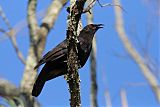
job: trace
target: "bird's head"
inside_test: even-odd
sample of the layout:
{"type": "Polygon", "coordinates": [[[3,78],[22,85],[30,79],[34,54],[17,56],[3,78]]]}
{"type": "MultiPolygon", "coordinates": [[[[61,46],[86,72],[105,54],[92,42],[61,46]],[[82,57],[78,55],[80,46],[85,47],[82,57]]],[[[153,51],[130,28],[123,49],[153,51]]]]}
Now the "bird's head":
{"type": "Polygon", "coordinates": [[[84,27],[85,32],[89,32],[93,34],[95,34],[98,29],[103,28],[104,25],[102,24],[90,24],[84,27]]]}
{"type": "Polygon", "coordinates": [[[81,31],[79,35],[80,38],[84,39],[89,43],[91,43],[95,34],[98,29],[103,28],[104,25],[102,24],[90,24],[86,26],[81,30],[81,31]]]}

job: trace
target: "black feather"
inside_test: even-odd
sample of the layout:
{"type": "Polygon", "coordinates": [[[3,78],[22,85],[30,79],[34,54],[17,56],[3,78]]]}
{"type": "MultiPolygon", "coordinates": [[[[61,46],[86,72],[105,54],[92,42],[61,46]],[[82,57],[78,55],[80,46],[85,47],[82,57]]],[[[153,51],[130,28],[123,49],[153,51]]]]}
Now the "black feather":
{"type": "MultiPolygon", "coordinates": [[[[68,51],[67,46],[67,41],[66,39],[50,51],[45,55],[43,57],[38,63],[35,67],[36,68],[37,68],[43,64],[45,64],[40,73],[33,87],[32,94],[32,95],[37,97],[40,93],[46,81],[53,79],[59,76],[63,75],[67,73],[67,55],[68,51]]],[[[79,42],[77,47],[78,49],[78,59],[79,57],[81,67],[83,67],[85,64],[90,54],[92,47],[92,42],[95,32],[100,28],[102,28],[102,24],[90,24],[83,28],[78,37],[79,42]]]]}

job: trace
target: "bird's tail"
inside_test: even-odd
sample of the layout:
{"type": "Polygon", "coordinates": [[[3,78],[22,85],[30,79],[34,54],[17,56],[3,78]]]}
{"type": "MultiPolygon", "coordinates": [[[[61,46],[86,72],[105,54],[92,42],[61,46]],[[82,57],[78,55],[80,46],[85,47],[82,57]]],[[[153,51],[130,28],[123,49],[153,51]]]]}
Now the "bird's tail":
{"type": "Polygon", "coordinates": [[[41,92],[46,81],[46,80],[45,76],[46,78],[45,74],[46,75],[45,71],[44,71],[40,72],[40,73],[35,83],[34,84],[32,92],[32,96],[36,96],[35,97],[39,96],[39,95],[41,92]]]}

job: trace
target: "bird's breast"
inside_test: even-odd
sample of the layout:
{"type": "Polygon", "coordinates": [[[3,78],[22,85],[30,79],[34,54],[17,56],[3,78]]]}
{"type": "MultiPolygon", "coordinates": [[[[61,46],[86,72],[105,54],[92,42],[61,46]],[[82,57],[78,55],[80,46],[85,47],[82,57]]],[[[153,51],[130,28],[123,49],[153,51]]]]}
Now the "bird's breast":
{"type": "Polygon", "coordinates": [[[82,68],[85,64],[86,63],[91,51],[91,45],[89,46],[90,45],[86,46],[88,45],[84,46],[83,48],[81,47],[77,50],[79,50],[78,53],[78,59],[80,60],[80,64],[82,68]]]}

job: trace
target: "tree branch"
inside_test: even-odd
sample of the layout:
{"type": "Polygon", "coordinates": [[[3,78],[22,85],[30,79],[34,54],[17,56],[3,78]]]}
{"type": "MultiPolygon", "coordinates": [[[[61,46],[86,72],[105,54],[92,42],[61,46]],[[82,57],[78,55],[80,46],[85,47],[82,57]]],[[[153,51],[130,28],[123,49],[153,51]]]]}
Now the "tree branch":
{"type": "MultiPolygon", "coordinates": [[[[116,23],[116,28],[119,35],[118,35],[122,42],[125,48],[129,55],[130,55],[140,68],[142,73],[143,73],[144,76],[147,80],[154,92],[157,97],[157,98],[160,103],[160,87],[158,83],[158,81],[154,75],[152,73],[145,63],[144,60],[133,46],[130,41],[127,37],[127,33],[126,35],[123,24],[122,13],[121,9],[120,9],[116,7],[115,7],[116,23]]],[[[117,4],[121,5],[120,2],[120,0],[113,0],[114,3],[117,4]]]]}
{"type": "Polygon", "coordinates": [[[96,0],[88,0],[87,2],[88,4],[87,9],[86,7],[83,11],[83,13],[89,12],[91,15],[91,11],[90,11],[95,4],[96,2],[96,0]]]}
{"type": "MultiPolygon", "coordinates": [[[[46,16],[42,19],[42,23],[41,26],[45,27],[46,30],[50,30],[53,26],[55,21],[56,20],[61,9],[67,2],[69,0],[54,0],[49,7],[47,11],[46,16]]],[[[42,27],[41,29],[43,29],[42,27]]]]}
{"type": "MultiPolygon", "coordinates": [[[[46,41],[46,38],[56,19],[58,15],[58,14],[67,1],[68,0],[55,0],[53,1],[48,9],[47,15],[45,17],[40,27],[39,28],[38,23],[36,17],[36,12],[37,0],[29,0],[28,3],[28,11],[27,15],[28,25],[30,33],[30,45],[28,54],[26,64],[24,71],[23,77],[21,83],[20,89],[18,89],[20,94],[16,100],[16,101],[20,99],[24,100],[25,105],[21,107],[37,107],[39,106],[38,102],[30,95],[36,76],[37,72],[36,72],[37,70],[34,71],[33,69],[37,62],[40,58],[44,49],[46,41]],[[49,24],[51,26],[45,26],[45,24],[49,24]],[[50,16],[51,14],[55,14],[51,16],[50,16]],[[46,21],[51,20],[48,22],[46,21]]],[[[15,34],[14,30],[11,29],[11,26],[10,29],[11,31],[6,34],[9,35],[13,35],[15,34]]],[[[16,39],[12,38],[14,44],[15,43],[16,44],[15,40],[16,39]]],[[[10,100],[10,97],[6,97],[9,98],[10,100]]],[[[16,98],[12,99],[15,100],[15,99],[16,98]]],[[[13,91],[12,92],[13,94],[13,91]]]]}
{"type": "Polygon", "coordinates": [[[128,107],[128,104],[127,97],[125,89],[121,89],[120,93],[121,99],[122,107],[128,107]]]}
{"type": "Polygon", "coordinates": [[[20,95],[20,91],[18,91],[18,90],[15,85],[14,85],[8,81],[3,79],[0,79],[0,96],[9,97],[19,96],[20,95]]]}
{"type": "Polygon", "coordinates": [[[16,40],[16,36],[13,29],[11,29],[10,32],[7,33],[10,39],[15,50],[20,61],[25,65],[26,63],[26,61],[21,51],[19,50],[18,45],[16,40]]]}
{"type": "Polygon", "coordinates": [[[23,76],[23,78],[21,82],[21,86],[22,92],[29,93],[31,92],[33,82],[36,76],[36,72],[33,72],[33,69],[36,64],[37,60],[38,62],[37,49],[34,48],[37,48],[36,43],[39,38],[40,37],[36,34],[38,29],[39,29],[37,22],[36,16],[36,12],[37,0],[29,0],[28,3],[28,11],[27,15],[28,25],[30,33],[30,43],[29,52],[27,58],[27,60],[24,73],[23,76]]]}
{"type": "Polygon", "coordinates": [[[47,13],[42,22],[41,26],[40,28],[37,24],[36,15],[36,0],[29,0],[28,5],[28,23],[30,31],[30,45],[27,60],[23,76],[21,84],[21,87],[23,87],[23,91],[27,91],[27,92],[31,93],[32,88],[36,77],[37,72],[36,71],[38,70],[33,70],[34,67],[40,58],[45,47],[46,42],[46,38],[50,30],[53,26],[58,14],[67,1],[68,0],[54,0],[49,7],[47,11],[47,13]],[[44,25],[48,25],[46,24],[50,25],[49,27],[44,25]],[[50,16],[51,14],[55,14],[51,16],[50,16]]]}
{"type": "Polygon", "coordinates": [[[70,96],[71,96],[70,102],[70,106],[73,107],[79,107],[81,106],[80,91],[80,80],[78,72],[79,64],[78,58],[77,41],[78,43],[77,34],[78,24],[81,17],[81,15],[83,12],[83,8],[86,1],[87,0],[70,0],[70,5],[71,3],[70,9],[70,13],[68,21],[68,26],[66,36],[67,34],[68,50],[68,58],[67,62],[68,68],[67,81],[69,85],[70,96]]]}
{"type": "Polygon", "coordinates": [[[106,106],[107,107],[112,107],[112,104],[110,94],[108,90],[106,90],[105,93],[106,106]]]}
{"type": "Polygon", "coordinates": [[[0,15],[4,21],[7,26],[9,30],[9,32],[6,32],[1,30],[2,32],[8,36],[9,36],[9,37],[16,52],[18,57],[23,64],[27,63],[26,62],[24,57],[20,50],[19,50],[16,39],[16,36],[13,29],[12,28],[10,23],[9,22],[9,21],[6,16],[2,9],[1,5],[0,7],[0,15]]]}
{"type": "MultiPolygon", "coordinates": [[[[96,36],[94,36],[92,44],[92,49],[90,57],[90,72],[91,78],[90,76],[91,80],[91,84],[90,93],[91,107],[98,107],[97,96],[97,90],[98,88],[96,78],[96,36]]],[[[91,8],[94,7],[90,5],[94,2],[96,1],[93,0],[88,0],[87,2],[89,5],[90,9],[89,10],[92,14],[88,13],[87,14],[87,23],[89,24],[93,23],[93,16],[92,10],[91,8]],[[89,4],[90,1],[91,4],[89,4]]]]}

